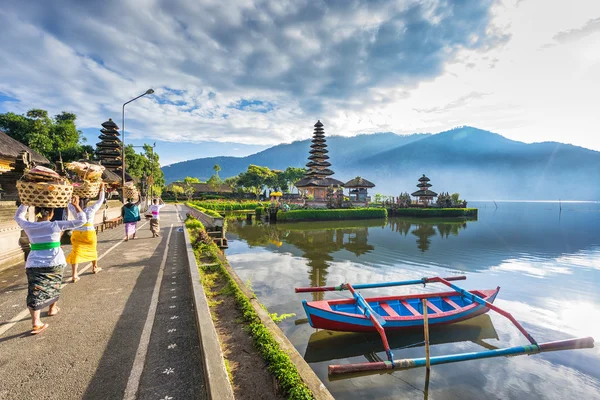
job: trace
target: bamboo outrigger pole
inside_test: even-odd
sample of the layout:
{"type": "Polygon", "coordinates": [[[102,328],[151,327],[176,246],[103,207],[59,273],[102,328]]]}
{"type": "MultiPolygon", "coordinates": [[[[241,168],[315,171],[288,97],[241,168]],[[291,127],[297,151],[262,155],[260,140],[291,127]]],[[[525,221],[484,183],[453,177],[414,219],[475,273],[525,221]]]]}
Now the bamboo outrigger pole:
{"type": "Polygon", "coordinates": [[[426,351],[426,368],[429,373],[430,370],[430,360],[429,335],[428,316],[427,303],[427,299],[422,299],[423,308],[424,328],[425,349],[426,351]]]}

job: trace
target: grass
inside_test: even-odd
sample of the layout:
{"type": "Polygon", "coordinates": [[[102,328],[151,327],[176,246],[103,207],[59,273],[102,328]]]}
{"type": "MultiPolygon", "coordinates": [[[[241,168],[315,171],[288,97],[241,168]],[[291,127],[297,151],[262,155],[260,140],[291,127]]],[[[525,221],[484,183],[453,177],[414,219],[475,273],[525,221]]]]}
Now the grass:
{"type": "Polygon", "coordinates": [[[360,219],[383,218],[387,218],[387,210],[382,208],[358,208],[354,209],[315,209],[282,211],[277,211],[277,221],[285,222],[289,221],[326,220],[339,220],[360,219]]]}
{"type": "Polygon", "coordinates": [[[192,201],[191,203],[208,210],[223,211],[241,211],[254,210],[260,204],[256,201],[243,201],[221,200],[209,200],[207,201],[192,201]]]}
{"type": "MultiPolygon", "coordinates": [[[[194,248],[195,255],[198,260],[206,259],[210,260],[211,264],[201,264],[201,280],[206,289],[207,296],[213,294],[210,284],[213,288],[216,279],[225,279],[227,283],[220,293],[234,297],[238,308],[242,314],[241,320],[246,324],[244,328],[252,336],[254,345],[259,351],[268,365],[268,369],[276,378],[280,388],[290,399],[297,400],[313,399],[314,397],[311,391],[302,380],[294,364],[286,353],[281,349],[274,336],[262,322],[251,304],[249,299],[240,288],[225,267],[219,256],[221,250],[212,242],[206,243],[195,239],[201,236],[199,231],[205,228],[189,220],[194,218],[189,218],[186,222],[194,248]]],[[[291,316],[291,314],[284,314],[280,316],[271,313],[273,320],[278,319],[282,320],[291,316]]]]}

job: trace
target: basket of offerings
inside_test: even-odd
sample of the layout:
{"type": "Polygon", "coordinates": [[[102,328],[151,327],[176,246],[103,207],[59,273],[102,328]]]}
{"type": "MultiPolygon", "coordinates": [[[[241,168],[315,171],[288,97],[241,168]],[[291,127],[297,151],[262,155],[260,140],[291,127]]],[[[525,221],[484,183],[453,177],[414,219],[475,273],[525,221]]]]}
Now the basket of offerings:
{"type": "Polygon", "coordinates": [[[74,194],[82,198],[94,198],[98,195],[101,183],[102,183],[102,174],[104,170],[103,166],[82,162],[71,162],[66,165],[67,169],[68,169],[76,174],[78,178],[78,182],[73,182],[73,194],[74,194]]]}
{"type": "Polygon", "coordinates": [[[127,199],[131,199],[134,201],[138,200],[139,196],[139,193],[136,187],[131,184],[127,184],[123,187],[124,193],[124,198],[127,199]]]}
{"type": "Polygon", "coordinates": [[[24,176],[16,184],[21,203],[25,205],[32,206],[54,208],[65,208],[69,203],[73,195],[73,187],[68,180],[61,176],[53,170],[43,167],[38,166],[25,172],[24,176]]]}

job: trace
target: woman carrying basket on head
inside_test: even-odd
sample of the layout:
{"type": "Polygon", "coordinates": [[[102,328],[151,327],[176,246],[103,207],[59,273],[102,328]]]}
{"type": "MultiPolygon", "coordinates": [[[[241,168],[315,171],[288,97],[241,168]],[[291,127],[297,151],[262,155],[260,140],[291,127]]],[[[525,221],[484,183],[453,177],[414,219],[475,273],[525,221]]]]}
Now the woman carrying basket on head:
{"type": "Polygon", "coordinates": [[[37,222],[31,222],[26,219],[26,214],[29,206],[20,205],[15,215],[15,220],[28,236],[31,248],[25,267],[28,280],[27,306],[31,314],[33,327],[31,333],[36,335],[46,329],[49,325],[42,322],[40,318],[41,310],[49,305],[48,316],[55,316],[59,311],[57,304],[60,293],[63,273],[66,263],[65,257],[60,245],[60,236],[62,231],[76,228],[82,226],[86,221],[85,214],[78,204],[79,200],[77,196],[74,196],[69,207],[76,219],[68,221],[50,221],[53,215],[53,208],[36,208],[37,222]]]}
{"type": "Polygon", "coordinates": [[[66,260],[72,266],[72,275],[71,282],[74,283],[80,279],[77,271],[79,263],[91,261],[93,267],[92,272],[95,274],[102,270],[97,265],[97,235],[94,226],[95,215],[104,202],[105,197],[104,182],[100,186],[100,193],[99,198],[91,207],[86,207],[83,211],[86,215],[87,222],[82,226],[73,230],[71,238],[72,249],[66,260]]]}
{"type": "Polygon", "coordinates": [[[148,210],[151,214],[150,225],[150,229],[154,237],[159,237],[160,227],[159,223],[160,215],[160,209],[164,207],[165,203],[160,199],[155,198],[152,205],[150,206],[148,210]],[[161,204],[159,204],[159,199],[160,201],[161,204]]]}
{"type": "Polygon", "coordinates": [[[139,204],[141,203],[141,199],[134,203],[132,199],[128,198],[126,204],[122,208],[122,212],[123,222],[125,226],[125,235],[126,233],[125,241],[129,241],[131,235],[133,240],[136,238],[136,234],[137,222],[141,220],[139,209],[139,204]]]}

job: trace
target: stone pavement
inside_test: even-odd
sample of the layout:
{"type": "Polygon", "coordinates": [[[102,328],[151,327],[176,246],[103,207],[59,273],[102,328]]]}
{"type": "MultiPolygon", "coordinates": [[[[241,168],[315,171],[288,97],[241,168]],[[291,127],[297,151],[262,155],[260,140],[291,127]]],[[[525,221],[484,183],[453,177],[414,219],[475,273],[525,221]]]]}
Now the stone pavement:
{"type": "MultiPolygon", "coordinates": [[[[124,226],[99,234],[98,253],[102,258],[98,263],[104,270],[95,276],[89,271],[80,274],[81,280],[75,284],[65,283],[59,304],[61,311],[56,317],[47,317],[45,309],[41,318],[51,326],[39,336],[29,336],[31,325],[25,302],[27,287],[23,265],[0,272],[0,399],[162,399],[169,400],[206,398],[203,369],[194,315],[181,217],[175,207],[169,204],[161,213],[161,238],[151,238],[148,223],[140,222],[136,241],[123,242],[124,226]]],[[[68,283],[71,273],[68,266],[63,280],[68,283]]],[[[69,245],[63,248],[68,255],[69,245]]]]}

